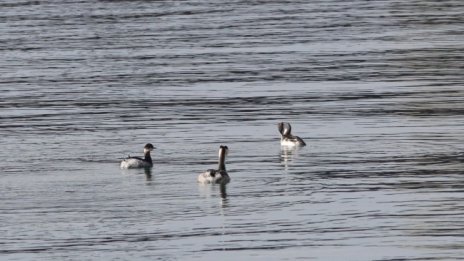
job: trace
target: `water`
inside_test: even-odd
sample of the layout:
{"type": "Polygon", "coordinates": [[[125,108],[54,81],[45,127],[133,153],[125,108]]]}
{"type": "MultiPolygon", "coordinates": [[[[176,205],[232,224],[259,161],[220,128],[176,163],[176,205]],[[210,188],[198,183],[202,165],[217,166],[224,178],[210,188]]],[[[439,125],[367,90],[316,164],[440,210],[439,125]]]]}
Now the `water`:
{"type": "Polygon", "coordinates": [[[7,1],[0,2],[0,134],[1,138],[0,213],[0,260],[413,260],[462,260],[464,255],[463,178],[464,148],[463,1],[166,1],[7,1]],[[232,181],[225,187],[197,185],[196,175],[217,165],[217,151],[220,144],[229,145],[227,165],[232,181]],[[150,173],[143,170],[120,171],[117,158],[141,153],[146,142],[152,142],[157,148],[154,153],[155,166],[150,173]],[[279,147],[278,121],[291,121],[295,133],[310,145],[302,149],[284,150],[279,147]]]}

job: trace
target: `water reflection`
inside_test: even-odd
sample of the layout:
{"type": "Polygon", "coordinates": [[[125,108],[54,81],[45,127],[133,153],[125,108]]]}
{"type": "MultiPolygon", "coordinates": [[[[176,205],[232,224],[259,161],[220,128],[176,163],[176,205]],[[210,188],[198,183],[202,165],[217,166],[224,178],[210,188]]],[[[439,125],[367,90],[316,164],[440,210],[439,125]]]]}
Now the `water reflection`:
{"type": "MultiPolygon", "coordinates": [[[[146,184],[149,185],[153,183],[151,183],[153,180],[153,172],[152,168],[143,168],[143,173],[147,182],[146,184]]],[[[124,175],[138,175],[142,174],[141,169],[121,169],[121,173],[124,175]]]]}
{"type": "Polygon", "coordinates": [[[224,201],[227,200],[227,195],[226,186],[228,185],[222,184],[220,184],[220,196],[224,201]]]}
{"type": "Polygon", "coordinates": [[[219,192],[219,196],[221,199],[221,207],[226,207],[227,205],[228,200],[227,189],[227,185],[225,184],[198,184],[199,192],[200,196],[201,196],[208,199],[214,197],[216,197],[219,192]]]}
{"type": "Polygon", "coordinates": [[[299,150],[303,148],[301,147],[296,146],[294,147],[287,147],[283,146],[282,148],[281,146],[280,157],[280,163],[285,166],[285,170],[288,170],[289,165],[296,159],[298,158],[299,150]]]}
{"type": "Polygon", "coordinates": [[[152,169],[150,168],[145,168],[144,171],[146,177],[146,181],[152,181],[152,169]]]}

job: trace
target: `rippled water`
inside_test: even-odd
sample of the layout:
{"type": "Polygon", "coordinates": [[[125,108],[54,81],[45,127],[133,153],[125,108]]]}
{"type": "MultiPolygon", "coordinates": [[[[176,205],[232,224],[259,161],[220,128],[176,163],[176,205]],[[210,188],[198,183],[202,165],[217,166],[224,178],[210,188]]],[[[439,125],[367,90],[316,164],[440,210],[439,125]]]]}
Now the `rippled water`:
{"type": "Polygon", "coordinates": [[[0,2],[0,159],[0,260],[328,260],[458,260],[464,257],[464,172],[464,64],[463,1],[226,1],[7,1],[0,2]],[[198,185],[196,175],[217,165],[217,151],[221,143],[230,148],[227,165],[232,181],[226,187],[198,185]],[[155,144],[155,166],[150,173],[142,170],[120,171],[117,158],[141,153],[146,142],[155,144]],[[295,133],[310,145],[296,150],[281,150],[276,123],[280,121],[291,121],[295,133]]]}

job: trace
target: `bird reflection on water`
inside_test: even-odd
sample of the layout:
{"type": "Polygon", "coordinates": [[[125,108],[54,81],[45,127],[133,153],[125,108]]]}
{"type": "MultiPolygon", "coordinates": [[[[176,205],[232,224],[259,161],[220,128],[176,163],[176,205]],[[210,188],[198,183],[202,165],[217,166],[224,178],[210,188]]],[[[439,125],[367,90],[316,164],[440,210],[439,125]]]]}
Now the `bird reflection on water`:
{"type": "Polygon", "coordinates": [[[152,169],[150,168],[144,168],[144,172],[146,177],[146,181],[152,181],[152,169]]]}
{"type": "MultiPolygon", "coordinates": [[[[153,183],[153,169],[149,167],[145,167],[147,168],[143,168],[143,173],[145,177],[146,184],[148,185],[152,185],[153,183]]],[[[137,176],[142,174],[141,169],[122,169],[121,172],[124,175],[128,175],[132,176],[133,175],[137,175],[137,176]]]]}
{"type": "Polygon", "coordinates": [[[207,199],[215,197],[217,197],[219,191],[219,196],[221,200],[221,207],[227,207],[228,199],[227,189],[227,185],[225,184],[220,184],[210,185],[200,184],[198,185],[199,189],[199,195],[207,199]]]}
{"type": "Polygon", "coordinates": [[[284,166],[286,171],[287,171],[289,166],[294,160],[298,158],[299,150],[302,148],[300,147],[294,146],[296,147],[281,147],[280,154],[280,163],[284,166]]]}

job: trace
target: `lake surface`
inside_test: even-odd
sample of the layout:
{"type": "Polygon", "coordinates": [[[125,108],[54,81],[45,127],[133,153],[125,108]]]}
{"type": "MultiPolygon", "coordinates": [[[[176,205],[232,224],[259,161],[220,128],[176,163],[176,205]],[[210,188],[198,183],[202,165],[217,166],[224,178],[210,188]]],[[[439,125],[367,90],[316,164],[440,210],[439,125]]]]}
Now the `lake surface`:
{"type": "Polygon", "coordinates": [[[5,0],[0,3],[0,256],[1,260],[462,260],[464,255],[464,3],[460,1],[200,1],[47,1],[5,0]],[[197,174],[217,166],[217,150],[222,143],[230,148],[226,163],[232,182],[225,187],[196,184],[197,174]],[[155,144],[153,170],[119,170],[120,157],[142,154],[144,143],[155,144]],[[277,125],[279,121],[290,121],[294,133],[304,139],[309,146],[299,149],[281,149],[277,125]]]}

